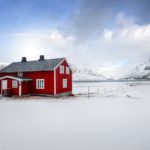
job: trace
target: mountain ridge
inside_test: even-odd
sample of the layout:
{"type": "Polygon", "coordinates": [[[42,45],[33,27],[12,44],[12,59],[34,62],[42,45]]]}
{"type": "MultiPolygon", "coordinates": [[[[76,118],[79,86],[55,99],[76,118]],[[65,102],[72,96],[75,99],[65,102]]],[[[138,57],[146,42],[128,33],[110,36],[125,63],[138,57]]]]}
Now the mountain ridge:
{"type": "Polygon", "coordinates": [[[150,59],[149,59],[143,63],[140,64],[135,67],[127,73],[126,74],[124,78],[128,80],[129,79],[150,79],[150,59]]]}

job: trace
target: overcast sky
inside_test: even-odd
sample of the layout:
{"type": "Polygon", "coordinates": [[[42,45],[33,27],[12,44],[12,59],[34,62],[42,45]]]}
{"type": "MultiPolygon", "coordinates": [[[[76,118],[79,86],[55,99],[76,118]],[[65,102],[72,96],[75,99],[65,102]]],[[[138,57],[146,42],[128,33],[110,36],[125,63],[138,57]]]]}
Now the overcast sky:
{"type": "Polygon", "coordinates": [[[37,59],[40,54],[44,54],[46,58],[62,57],[66,57],[69,61],[75,65],[89,66],[95,68],[100,72],[104,72],[113,75],[119,75],[131,67],[149,58],[150,58],[150,0],[72,0],[74,1],[68,0],[0,0],[0,62],[5,63],[10,63],[14,61],[20,61],[22,56],[26,56],[28,60],[37,59]]]}

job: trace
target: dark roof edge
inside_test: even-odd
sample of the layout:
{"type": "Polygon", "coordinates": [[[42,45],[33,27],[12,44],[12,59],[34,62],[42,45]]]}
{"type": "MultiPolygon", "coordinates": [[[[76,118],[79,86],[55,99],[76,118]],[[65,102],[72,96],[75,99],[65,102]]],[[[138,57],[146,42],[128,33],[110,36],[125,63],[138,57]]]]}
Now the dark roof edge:
{"type": "MultiPolygon", "coordinates": [[[[30,60],[25,62],[18,61],[20,62],[13,62],[10,64],[17,63],[24,63],[33,62],[37,62],[35,61],[39,62],[39,60],[30,60]]],[[[53,60],[58,59],[64,59],[66,57],[59,57],[57,58],[45,59],[43,61],[53,60]]],[[[6,67],[7,67],[7,66],[6,65],[6,67]]]]}
{"type": "MultiPolygon", "coordinates": [[[[46,71],[53,71],[65,60],[67,59],[65,57],[61,57],[59,58],[46,59],[43,61],[46,61],[60,59],[60,61],[55,68],[47,70],[43,69],[42,71],[42,69],[40,70],[35,71],[37,70],[34,71],[21,71],[24,72],[33,72],[46,71]]],[[[22,62],[13,62],[8,65],[2,69],[1,68],[0,73],[15,73],[19,71],[13,71],[15,72],[9,71],[5,71],[5,69],[6,69],[10,66],[16,63],[26,63],[30,62],[28,63],[33,62],[37,62],[40,60],[30,60],[32,61],[22,62]]]]}

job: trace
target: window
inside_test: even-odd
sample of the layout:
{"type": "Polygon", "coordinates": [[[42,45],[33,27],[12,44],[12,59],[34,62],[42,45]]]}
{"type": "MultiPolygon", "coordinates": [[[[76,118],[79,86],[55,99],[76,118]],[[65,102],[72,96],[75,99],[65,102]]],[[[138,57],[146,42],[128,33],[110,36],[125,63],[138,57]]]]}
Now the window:
{"type": "Polygon", "coordinates": [[[18,72],[18,76],[21,77],[23,77],[23,73],[22,72],[18,72]]]}
{"type": "Polygon", "coordinates": [[[45,88],[45,84],[44,79],[37,79],[36,82],[36,89],[44,89],[45,88]]]}
{"type": "Polygon", "coordinates": [[[64,66],[60,66],[60,73],[63,74],[64,74],[64,66]]]}
{"type": "Polygon", "coordinates": [[[66,67],[66,74],[70,74],[70,68],[68,67],[66,67]]]}
{"type": "Polygon", "coordinates": [[[67,88],[67,79],[63,79],[63,88],[67,88]]]}
{"type": "Polygon", "coordinates": [[[13,80],[12,83],[12,88],[17,88],[18,86],[18,84],[16,80],[13,80]]]}

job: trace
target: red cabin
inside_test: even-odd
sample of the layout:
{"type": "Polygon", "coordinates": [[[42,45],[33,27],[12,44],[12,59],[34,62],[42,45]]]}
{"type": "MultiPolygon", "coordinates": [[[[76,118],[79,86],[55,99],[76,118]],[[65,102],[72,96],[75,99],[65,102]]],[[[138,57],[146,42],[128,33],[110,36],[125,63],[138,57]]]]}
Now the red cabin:
{"type": "Polygon", "coordinates": [[[44,59],[44,55],[41,55],[39,59],[40,60],[32,61],[28,61],[27,62],[26,57],[23,57],[21,62],[15,62],[0,70],[0,92],[2,95],[9,96],[14,95],[18,96],[29,95],[43,95],[52,96],[67,95],[71,95],[72,93],[72,71],[66,59],[64,58],[48,59],[44,59]]]}

